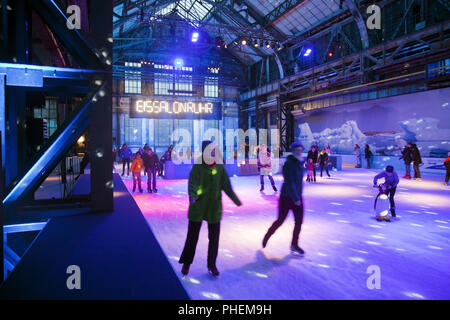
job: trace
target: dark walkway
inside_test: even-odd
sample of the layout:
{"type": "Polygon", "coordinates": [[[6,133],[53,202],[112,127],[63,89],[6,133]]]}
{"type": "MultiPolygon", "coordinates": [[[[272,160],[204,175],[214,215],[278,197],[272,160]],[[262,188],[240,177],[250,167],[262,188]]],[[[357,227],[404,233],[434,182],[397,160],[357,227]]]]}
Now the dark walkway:
{"type": "MultiPolygon", "coordinates": [[[[115,209],[114,213],[91,214],[80,216],[59,217],[51,219],[21,260],[17,266],[0,288],[0,298],[7,299],[190,299],[173,270],[136,203],[127,190],[119,176],[114,174],[114,205],[115,209]],[[66,285],[67,277],[66,270],[69,265],[78,265],[81,270],[81,290],[69,290],[66,285]]],[[[75,193],[82,193],[89,185],[89,176],[85,175],[77,182],[75,193]]]]}

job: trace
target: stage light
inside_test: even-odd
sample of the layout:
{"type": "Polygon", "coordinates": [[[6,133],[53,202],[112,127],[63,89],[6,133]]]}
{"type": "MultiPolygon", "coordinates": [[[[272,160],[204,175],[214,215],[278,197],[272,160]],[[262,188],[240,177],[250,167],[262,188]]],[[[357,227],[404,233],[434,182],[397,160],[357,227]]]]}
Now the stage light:
{"type": "Polygon", "coordinates": [[[195,31],[196,32],[193,32],[191,37],[191,41],[195,43],[196,42],[198,41],[199,37],[199,33],[195,31]]]}
{"type": "Polygon", "coordinates": [[[311,54],[312,50],[313,49],[308,48],[308,50],[307,48],[304,54],[305,57],[307,57],[311,54]]]}
{"type": "Polygon", "coordinates": [[[241,44],[245,46],[247,43],[247,42],[244,38],[241,42],[241,44]]]}
{"type": "Polygon", "coordinates": [[[225,43],[221,37],[216,37],[215,42],[217,48],[221,48],[225,43]]]}
{"type": "Polygon", "coordinates": [[[254,43],[254,47],[256,47],[254,48],[259,47],[259,45],[258,40],[255,40],[254,43]]]}
{"type": "Polygon", "coordinates": [[[175,66],[177,67],[181,67],[185,64],[184,63],[183,59],[180,58],[176,58],[174,62],[175,66]]]}
{"type": "Polygon", "coordinates": [[[328,55],[329,57],[333,57],[333,53],[331,52],[329,52],[328,55]]]}
{"type": "Polygon", "coordinates": [[[85,138],[86,137],[82,136],[77,140],[77,143],[81,145],[82,144],[85,142],[85,138]]]}

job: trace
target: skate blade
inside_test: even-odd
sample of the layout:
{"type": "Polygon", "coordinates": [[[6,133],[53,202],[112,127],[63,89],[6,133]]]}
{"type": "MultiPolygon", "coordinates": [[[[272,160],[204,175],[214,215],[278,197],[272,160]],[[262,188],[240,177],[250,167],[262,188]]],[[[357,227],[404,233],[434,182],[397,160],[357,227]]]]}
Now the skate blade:
{"type": "Polygon", "coordinates": [[[306,254],[302,253],[301,253],[297,251],[291,249],[291,253],[294,255],[296,255],[302,257],[306,254]]]}

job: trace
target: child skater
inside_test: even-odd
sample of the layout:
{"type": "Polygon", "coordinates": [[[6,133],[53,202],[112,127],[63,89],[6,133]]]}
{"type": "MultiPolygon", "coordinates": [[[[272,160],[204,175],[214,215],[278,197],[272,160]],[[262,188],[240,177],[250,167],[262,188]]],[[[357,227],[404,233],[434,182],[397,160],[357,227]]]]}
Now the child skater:
{"type": "Polygon", "coordinates": [[[305,166],[307,170],[307,179],[305,179],[309,182],[313,182],[314,177],[314,173],[315,165],[313,162],[313,159],[309,158],[308,161],[308,162],[305,166]]]}
{"type": "Polygon", "coordinates": [[[397,186],[399,182],[398,174],[394,171],[394,167],[390,165],[388,165],[385,170],[375,176],[373,180],[374,187],[377,187],[377,183],[379,179],[384,178],[385,182],[384,183],[387,189],[387,194],[389,198],[390,204],[390,209],[392,217],[396,217],[395,204],[394,198],[397,186]]]}
{"type": "Polygon", "coordinates": [[[143,167],[143,160],[142,162],[141,156],[139,152],[137,152],[131,166],[131,170],[133,178],[133,192],[135,192],[136,186],[136,181],[138,184],[139,192],[143,192],[141,185],[141,171],[143,167]]]}
{"type": "Polygon", "coordinates": [[[272,176],[271,155],[267,145],[261,145],[261,146],[257,156],[257,162],[258,168],[260,175],[260,184],[261,186],[260,191],[262,192],[264,189],[264,176],[266,175],[269,179],[271,184],[274,191],[277,192],[277,188],[276,188],[274,180],[272,176]]]}

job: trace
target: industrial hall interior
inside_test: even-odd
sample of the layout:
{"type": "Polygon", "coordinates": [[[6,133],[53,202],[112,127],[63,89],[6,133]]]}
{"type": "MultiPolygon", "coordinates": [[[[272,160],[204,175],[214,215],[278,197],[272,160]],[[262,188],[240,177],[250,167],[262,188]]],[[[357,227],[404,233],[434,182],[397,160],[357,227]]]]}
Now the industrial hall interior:
{"type": "Polygon", "coordinates": [[[446,0],[19,0],[0,0],[0,259],[0,296],[2,300],[425,300],[450,300],[450,2],[446,0]]]}

